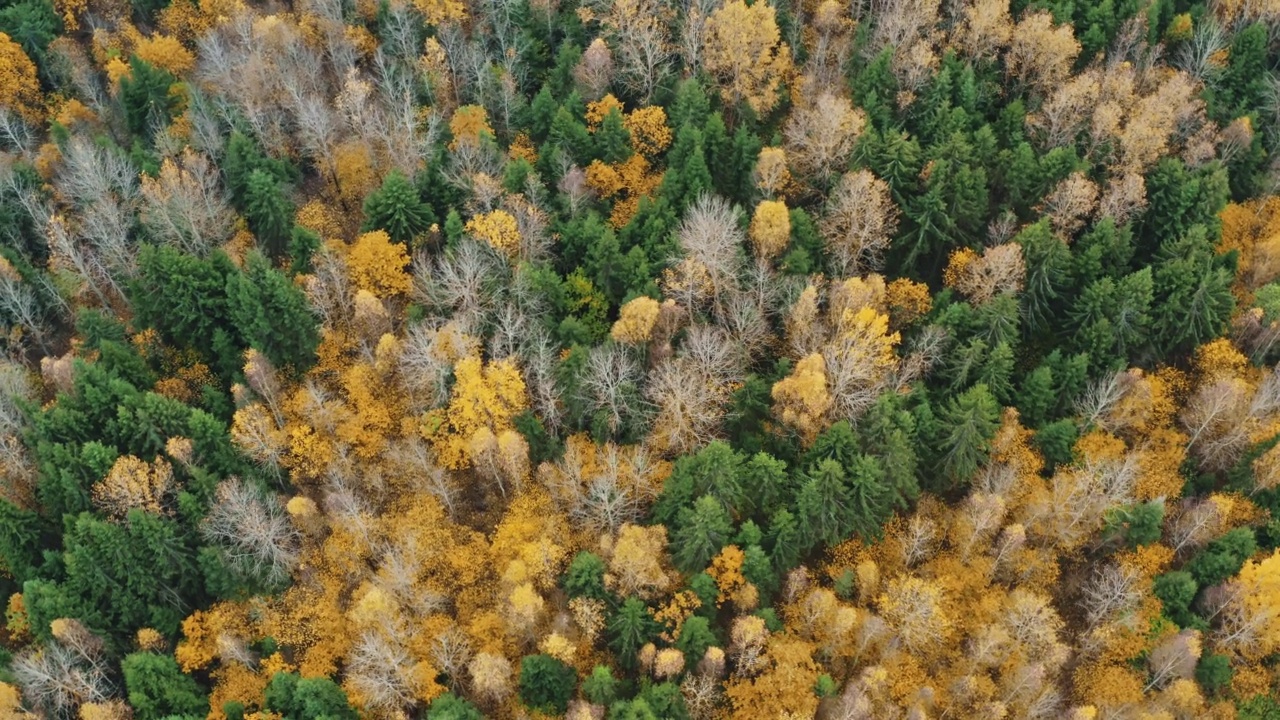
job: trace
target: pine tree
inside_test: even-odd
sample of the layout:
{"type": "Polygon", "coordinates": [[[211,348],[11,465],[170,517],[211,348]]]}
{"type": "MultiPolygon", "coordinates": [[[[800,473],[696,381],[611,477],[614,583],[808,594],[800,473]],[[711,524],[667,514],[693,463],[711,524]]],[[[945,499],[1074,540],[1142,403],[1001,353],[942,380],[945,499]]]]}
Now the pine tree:
{"type": "Polygon", "coordinates": [[[657,631],[657,625],[649,608],[639,598],[629,597],[622,604],[610,620],[608,627],[610,639],[609,643],[621,663],[628,667],[634,667],[636,660],[636,654],[644,644],[650,641],[657,631]]]}
{"type": "Polygon", "coordinates": [[[150,138],[155,130],[168,124],[178,108],[178,98],[170,93],[170,88],[176,81],[173,75],[162,69],[154,67],[136,56],[132,56],[129,63],[131,72],[120,80],[120,96],[129,130],[136,136],[150,138]]]}
{"type": "Polygon", "coordinates": [[[572,697],[577,681],[577,676],[574,670],[556,658],[540,654],[525,657],[521,663],[519,679],[519,689],[521,701],[528,707],[548,713],[563,714],[567,711],[569,701],[572,697]]]}
{"type": "Polygon", "coordinates": [[[672,554],[676,565],[686,572],[695,572],[705,567],[729,540],[732,534],[732,526],[729,514],[719,500],[711,495],[703,495],[694,503],[692,508],[684,507],[679,512],[677,524],[678,528],[672,536],[672,554]]]}
{"type": "Polygon", "coordinates": [[[623,119],[620,111],[616,107],[609,110],[593,136],[594,156],[603,162],[610,164],[623,162],[632,154],[630,133],[623,124],[623,119]]]}
{"type": "Polygon", "coordinates": [[[952,486],[967,483],[985,458],[991,441],[999,425],[1000,406],[985,385],[978,384],[951,400],[942,416],[944,431],[940,472],[952,486]]]}
{"type": "Polygon", "coordinates": [[[392,171],[385,179],[381,187],[366,198],[363,208],[365,216],[362,232],[374,230],[385,230],[393,241],[406,244],[418,235],[427,231],[436,220],[431,207],[420,200],[416,187],[398,171],[392,171]]]}
{"type": "Polygon", "coordinates": [[[208,711],[208,700],[192,676],[184,674],[173,657],[149,652],[140,652],[127,655],[122,662],[122,671],[129,703],[139,720],[159,720],[173,716],[199,715],[208,711]]]}
{"type": "Polygon", "coordinates": [[[245,214],[249,227],[266,253],[274,259],[284,255],[290,243],[295,208],[285,194],[280,182],[266,171],[254,169],[248,176],[245,194],[245,214]]]}
{"type": "Polygon", "coordinates": [[[252,347],[262,352],[277,367],[303,372],[314,363],[316,348],[319,342],[318,322],[302,290],[283,274],[272,268],[264,255],[254,252],[246,259],[244,271],[229,278],[226,290],[230,314],[239,334],[252,347]]]}
{"type": "Polygon", "coordinates": [[[844,468],[836,460],[826,459],[821,461],[806,474],[807,479],[800,490],[796,502],[796,514],[804,547],[811,549],[820,544],[831,546],[837,545],[847,537],[852,529],[853,501],[844,468]]]}

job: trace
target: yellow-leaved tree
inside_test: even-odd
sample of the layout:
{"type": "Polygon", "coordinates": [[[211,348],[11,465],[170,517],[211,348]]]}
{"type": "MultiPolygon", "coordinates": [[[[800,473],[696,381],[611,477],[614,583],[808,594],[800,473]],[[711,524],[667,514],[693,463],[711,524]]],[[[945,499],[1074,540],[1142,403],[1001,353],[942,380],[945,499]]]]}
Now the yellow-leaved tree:
{"type": "Polygon", "coordinates": [[[776,404],[778,416],[786,424],[796,429],[807,444],[811,443],[826,426],[826,418],[833,403],[828,389],[825,362],[822,354],[814,353],[800,360],[795,366],[791,375],[776,383],[772,389],[772,396],[776,404]]]}
{"type": "Polygon", "coordinates": [[[773,108],[778,100],[778,90],[791,68],[790,48],[781,40],[774,7],[766,2],[757,2],[750,6],[741,0],[729,0],[707,18],[703,46],[705,67],[720,81],[722,96],[729,105],[745,102],[758,114],[764,114],[773,108]]]}
{"type": "MultiPolygon", "coordinates": [[[[456,380],[448,408],[443,412],[438,410],[428,413],[422,426],[423,436],[432,441],[441,465],[453,469],[463,469],[473,466],[472,439],[478,433],[486,432],[500,438],[504,431],[513,430],[513,418],[526,408],[528,403],[525,384],[518,369],[511,360],[500,360],[483,363],[479,357],[473,356],[462,359],[455,365],[454,372],[456,380]]],[[[476,442],[477,450],[485,444],[476,442]]]]}
{"type": "Polygon", "coordinates": [[[43,114],[41,93],[35,65],[25,53],[20,45],[12,40],[7,34],[0,33],[0,107],[13,109],[28,123],[39,123],[43,114]]]}
{"type": "Polygon", "coordinates": [[[619,318],[612,327],[611,336],[615,341],[627,344],[639,345],[648,342],[661,313],[661,305],[658,301],[646,296],[640,296],[621,306],[619,318]]]}
{"type": "Polygon", "coordinates": [[[509,213],[504,210],[499,209],[486,213],[477,215],[466,223],[466,232],[482,240],[505,255],[513,257],[520,251],[521,237],[516,219],[509,213]]]}
{"type": "Polygon", "coordinates": [[[758,204],[753,215],[749,230],[753,248],[757,257],[763,259],[770,259],[778,255],[788,244],[790,240],[791,225],[789,213],[785,202],[778,200],[766,200],[758,204]]]}
{"type": "Polygon", "coordinates": [[[347,258],[348,270],[352,281],[358,289],[367,291],[380,298],[394,298],[408,293],[412,286],[411,278],[405,269],[410,261],[404,246],[393,242],[385,231],[379,230],[362,234],[351,248],[347,258]]]}

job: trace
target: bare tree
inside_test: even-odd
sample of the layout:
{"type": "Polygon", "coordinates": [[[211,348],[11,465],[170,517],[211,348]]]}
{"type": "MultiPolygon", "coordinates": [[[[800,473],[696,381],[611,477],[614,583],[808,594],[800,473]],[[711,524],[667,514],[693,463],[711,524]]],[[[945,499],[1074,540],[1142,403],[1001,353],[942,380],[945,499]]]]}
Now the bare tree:
{"type": "Polygon", "coordinates": [[[591,42],[573,71],[575,84],[586,100],[592,102],[600,99],[607,92],[614,75],[614,64],[612,54],[606,42],[599,37],[591,42]]]}
{"type": "Polygon", "coordinates": [[[417,681],[413,671],[416,661],[401,644],[379,632],[366,631],[358,640],[346,658],[345,672],[348,681],[359,693],[369,707],[388,712],[401,709],[413,703],[416,697],[417,681]]]}
{"type": "Polygon", "coordinates": [[[253,575],[273,584],[284,582],[297,564],[299,535],[277,497],[237,478],[230,478],[219,485],[215,501],[201,527],[201,534],[209,542],[220,546],[228,557],[253,575]]]}
{"type": "Polygon", "coordinates": [[[54,640],[42,645],[32,645],[15,657],[11,665],[11,671],[26,700],[37,708],[58,718],[72,718],[79,707],[86,703],[107,701],[114,692],[110,679],[112,672],[106,660],[102,641],[94,636],[76,620],[60,619],[54,621],[54,640]]]}
{"type": "Polygon", "coordinates": [[[1115,405],[1132,389],[1135,379],[1130,373],[1123,371],[1115,371],[1103,377],[1091,381],[1085,391],[1075,401],[1076,412],[1080,414],[1084,426],[1099,425],[1105,428],[1104,419],[1115,405]]]}
{"type": "Polygon", "coordinates": [[[738,223],[738,210],[726,200],[717,196],[704,194],[689,207],[676,235],[685,257],[697,263],[708,272],[713,298],[732,282],[745,260],[744,246],[746,239],[738,223]]]}
{"type": "Polygon", "coordinates": [[[1095,627],[1104,624],[1136,607],[1143,597],[1142,578],[1136,569],[1123,567],[1117,564],[1109,564],[1095,572],[1093,576],[1083,587],[1081,599],[1089,625],[1095,627]]]}
{"type": "Polygon", "coordinates": [[[394,443],[388,448],[387,457],[395,468],[402,474],[410,488],[419,491],[424,491],[436,498],[450,516],[455,515],[458,490],[449,471],[438,465],[434,453],[424,439],[416,435],[407,435],[394,443]]]}
{"type": "Polygon", "coordinates": [[[1221,70],[1214,58],[1222,50],[1228,47],[1232,38],[1223,28],[1210,17],[1206,17],[1201,21],[1194,24],[1191,40],[1179,44],[1177,52],[1173,58],[1174,65],[1206,85],[1213,86],[1221,75],[1221,70]]]}
{"type": "Polygon", "coordinates": [[[1149,653],[1147,661],[1149,673],[1149,680],[1143,689],[1143,693],[1163,687],[1171,681],[1179,679],[1188,679],[1194,676],[1196,666],[1201,654],[1200,632],[1193,629],[1184,630],[1162,642],[1149,653]]]}
{"type": "Polygon", "coordinates": [[[865,169],[843,175],[829,197],[820,226],[827,248],[841,276],[855,275],[878,267],[882,257],[897,227],[898,211],[891,198],[888,185],[865,169]]]}
{"type": "Polygon", "coordinates": [[[855,143],[866,125],[865,114],[854,107],[849,99],[824,89],[816,91],[816,95],[792,111],[785,128],[785,149],[794,169],[802,175],[813,177],[819,185],[825,187],[831,175],[846,165],[855,143]]]}
{"type": "Polygon", "coordinates": [[[614,50],[613,57],[618,73],[618,80],[643,105],[648,104],[653,93],[668,74],[672,47],[667,36],[668,9],[663,4],[654,0],[616,0],[607,4],[603,24],[610,32],[610,45],[614,50]]]}
{"type": "Polygon", "coordinates": [[[233,228],[234,217],[220,184],[218,169],[206,156],[189,150],[183,153],[179,163],[166,159],[156,179],[144,178],[142,184],[142,219],[154,236],[177,246],[189,253],[203,255],[229,237],[233,228]]]}
{"type": "Polygon", "coordinates": [[[610,432],[616,433],[640,408],[635,407],[635,401],[639,396],[642,373],[638,362],[625,346],[611,343],[593,348],[590,352],[579,383],[582,398],[592,413],[603,412],[610,432]]]}

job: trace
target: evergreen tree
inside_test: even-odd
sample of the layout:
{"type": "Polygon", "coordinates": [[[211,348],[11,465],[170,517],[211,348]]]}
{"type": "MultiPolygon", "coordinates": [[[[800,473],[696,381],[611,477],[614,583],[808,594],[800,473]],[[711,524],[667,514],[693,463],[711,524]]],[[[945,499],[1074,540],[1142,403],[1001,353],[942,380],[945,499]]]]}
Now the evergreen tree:
{"type": "Polygon", "coordinates": [[[609,668],[603,665],[596,665],[592,672],[582,683],[582,695],[593,704],[608,706],[613,702],[617,695],[620,683],[613,675],[609,668]]]}
{"type": "Polygon", "coordinates": [[[427,231],[437,220],[430,206],[420,200],[416,187],[398,171],[391,171],[384,180],[382,186],[367,197],[363,207],[365,217],[362,232],[381,229],[386,231],[393,241],[407,244],[415,237],[427,231]]]}
{"type": "Polygon", "coordinates": [[[851,531],[852,500],[845,471],[838,462],[828,459],[822,461],[806,474],[807,478],[799,492],[796,503],[796,514],[804,548],[812,548],[819,544],[833,546],[844,540],[851,531]]]}
{"type": "Polygon", "coordinates": [[[433,700],[427,711],[427,719],[432,720],[483,720],[484,716],[476,707],[466,700],[460,698],[451,692],[446,692],[433,700]]]}
{"type": "Polygon", "coordinates": [[[241,358],[241,340],[231,319],[226,292],[229,281],[238,271],[225,255],[219,252],[204,260],[172,248],[144,246],[138,254],[138,276],[129,293],[134,309],[136,322],[145,327],[154,327],[166,341],[178,347],[195,348],[212,368],[225,378],[238,372],[243,362],[241,358]]]}
{"type": "Polygon", "coordinates": [[[318,321],[303,291],[283,274],[271,267],[265,257],[255,251],[246,258],[244,271],[229,277],[226,292],[231,319],[240,335],[252,347],[263,353],[277,367],[303,372],[314,363],[316,348],[319,342],[318,321]]]}
{"type": "Polygon", "coordinates": [[[1235,299],[1231,292],[1236,257],[1232,254],[1217,256],[1206,238],[1203,228],[1198,228],[1186,236],[1163,244],[1152,278],[1152,290],[1155,300],[1152,320],[1153,340],[1165,354],[1189,349],[1221,335],[1235,307],[1235,299]]]}
{"type": "Polygon", "coordinates": [[[944,436],[939,470],[946,482],[953,486],[967,483],[985,458],[989,448],[989,443],[999,426],[1000,406],[985,385],[978,384],[951,400],[942,416],[944,436]]]}
{"type": "Polygon", "coordinates": [[[744,458],[723,441],[714,441],[694,455],[678,458],[652,511],[654,519],[661,524],[672,525],[680,512],[692,506],[695,499],[707,493],[721,501],[730,512],[734,511],[744,499],[744,491],[740,478],[743,471],[744,458]]]}
{"type": "Polygon", "coordinates": [[[132,56],[129,61],[130,73],[120,79],[120,97],[124,110],[127,126],[134,135],[150,139],[155,130],[168,125],[178,108],[179,99],[169,91],[177,79],[166,70],[153,66],[136,56],[132,56]]]}
{"type": "Polygon", "coordinates": [[[519,691],[521,700],[527,707],[549,713],[565,714],[577,683],[577,676],[573,668],[550,656],[540,654],[527,656],[522,660],[519,677],[519,691]]]}
{"type": "Polygon", "coordinates": [[[571,597],[585,597],[604,601],[609,595],[605,588],[604,579],[606,568],[603,560],[596,554],[586,551],[581,551],[573,558],[563,578],[563,586],[567,594],[571,597]]]}
{"type": "Polygon", "coordinates": [[[733,531],[730,517],[722,503],[712,495],[702,495],[691,507],[682,507],[679,512],[675,531],[672,536],[672,555],[677,566],[686,572],[694,572],[705,567],[729,540],[733,531]]]}
{"type": "Polygon", "coordinates": [[[609,644],[619,661],[627,667],[634,667],[637,652],[656,635],[658,628],[650,610],[642,601],[634,597],[628,597],[613,615],[608,624],[609,644]]]}
{"type": "Polygon", "coordinates": [[[263,695],[266,709],[279,714],[283,720],[357,720],[358,714],[350,705],[345,691],[330,679],[325,677],[302,678],[294,673],[279,672],[272,677],[263,695]]]}
{"type": "Polygon", "coordinates": [[[611,164],[623,162],[632,154],[630,133],[623,124],[623,118],[618,108],[612,108],[605,116],[593,137],[594,156],[603,162],[611,164]]]}
{"type": "Polygon", "coordinates": [[[138,510],[129,511],[126,523],[106,522],[85,513],[67,522],[62,559],[67,575],[62,581],[29,581],[23,589],[32,626],[45,639],[51,621],[60,617],[79,618],[89,629],[109,633],[114,640],[124,643],[141,627],[155,628],[168,637],[175,635],[188,609],[201,597],[199,576],[185,534],[174,520],[138,510]]]}
{"type": "Polygon", "coordinates": [[[122,669],[128,701],[138,720],[160,720],[173,716],[203,716],[209,708],[208,699],[191,676],[184,674],[173,657],[147,652],[137,652],[123,658],[122,669]]]}
{"type": "Polygon", "coordinates": [[[279,181],[271,174],[263,170],[252,170],[247,179],[245,197],[245,217],[261,248],[274,260],[283,257],[291,241],[295,208],[286,195],[279,181]]]}

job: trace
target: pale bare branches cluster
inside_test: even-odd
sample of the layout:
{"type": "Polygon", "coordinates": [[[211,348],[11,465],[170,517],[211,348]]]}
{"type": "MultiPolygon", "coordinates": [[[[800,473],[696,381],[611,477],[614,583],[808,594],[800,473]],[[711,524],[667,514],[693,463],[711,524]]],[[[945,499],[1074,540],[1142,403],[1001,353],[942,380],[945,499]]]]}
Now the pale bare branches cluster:
{"type": "Polygon", "coordinates": [[[26,700],[36,708],[55,717],[71,717],[83,704],[103,702],[111,698],[115,691],[111,680],[113,673],[102,640],[91,634],[79,621],[72,619],[53,620],[54,641],[48,643],[30,646],[13,659],[11,671],[26,700]]]}
{"type": "Polygon", "coordinates": [[[1280,408],[1280,376],[1273,370],[1264,375],[1256,387],[1242,379],[1234,377],[1221,377],[1201,383],[1189,399],[1178,417],[1188,436],[1188,447],[1197,458],[1202,469],[1211,472],[1225,470],[1235,462],[1250,444],[1254,433],[1261,424],[1271,419],[1280,408]]]}
{"type": "Polygon", "coordinates": [[[299,535],[276,495],[238,478],[231,478],[219,485],[214,502],[201,526],[201,534],[208,541],[220,547],[234,566],[240,568],[252,577],[259,578],[272,585],[287,580],[297,563],[299,550],[299,535]]]}
{"type": "Polygon", "coordinates": [[[156,178],[144,177],[141,185],[142,207],[141,218],[156,239],[172,244],[188,253],[203,256],[230,236],[234,226],[234,216],[221,185],[218,170],[208,157],[187,148],[178,160],[165,159],[156,178]]]}
{"type": "Polygon", "coordinates": [[[833,261],[841,276],[855,275],[878,268],[897,227],[899,212],[891,197],[888,184],[865,169],[843,174],[829,197],[819,226],[833,261]]]}
{"type": "Polygon", "coordinates": [[[867,120],[861,110],[854,108],[848,98],[825,89],[817,89],[816,84],[814,88],[791,113],[784,131],[785,142],[784,147],[793,168],[801,175],[814,178],[822,185],[835,172],[846,166],[855,143],[865,126],[867,120]]]}

